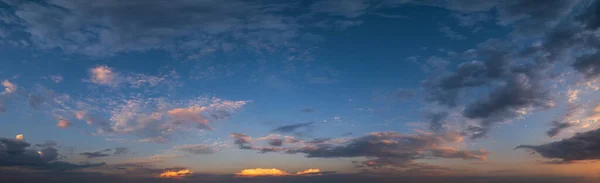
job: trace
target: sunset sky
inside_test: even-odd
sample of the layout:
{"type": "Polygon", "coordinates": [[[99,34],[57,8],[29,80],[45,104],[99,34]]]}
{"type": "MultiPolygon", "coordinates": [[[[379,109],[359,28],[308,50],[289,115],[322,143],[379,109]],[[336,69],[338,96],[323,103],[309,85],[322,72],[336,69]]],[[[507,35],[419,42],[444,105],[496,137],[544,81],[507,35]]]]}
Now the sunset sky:
{"type": "Polygon", "coordinates": [[[307,1],[273,0],[0,0],[0,182],[150,182],[407,182],[458,183],[482,182],[585,183],[600,182],[600,53],[600,1],[590,0],[324,0],[307,1]]]}

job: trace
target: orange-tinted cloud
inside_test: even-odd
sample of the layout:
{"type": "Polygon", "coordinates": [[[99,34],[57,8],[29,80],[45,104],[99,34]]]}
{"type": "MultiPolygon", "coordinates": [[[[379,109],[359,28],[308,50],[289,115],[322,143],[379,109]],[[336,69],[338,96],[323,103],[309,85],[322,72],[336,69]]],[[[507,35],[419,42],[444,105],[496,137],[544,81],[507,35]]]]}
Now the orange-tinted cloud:
{"type": "Polygon", "coordinates": [[[238,176],[246,176],[250,177],[259,176],[283,176],[288,175],[290,174],[286,172],[278,169],[269,169],[258,168],[254,169],[245,169],[238,173],[235,174],[238,176]]]}
{"type": "Polygon", "coordinates": [[[305,175],[317,175],[321,171],[318,169],[309,169],[302,171],[295,173],[297,174],[292,174],[282,170],[276,169],[275,168],[271,169],[255,168],[257,169],[245,169],[235,174],[238,176],[252,177],[261,176],[284,176],[305,175]]]}
{"type": "Polygon", "coordinates": [[[57,126],[61,128],[66,128],[70,126],[71,125],[70,121],[67,120],[63,118],[60,118],[58,121],[58,122],[57,126]]]}
{"type": "Polygon", "coordinates": [[[19,140],[24,140],[24,138],[23,134],[19,134],[15,136],[17,137],[14,139],[19,140]]]}
{"type": "Polygon", "coordinates": [[[164,178],[181,178],[190,175],[194,173],[190,170],[188,169],[181,169],[177,170],[168,170],[160,174],[159,177],[164,178]]]}
{"type": "Polygon", "coordinates": [[[321,172],[320,169],[306,169],[308,170],[301,171],[296,173],[296,175],[317,175],[321,172]]]}

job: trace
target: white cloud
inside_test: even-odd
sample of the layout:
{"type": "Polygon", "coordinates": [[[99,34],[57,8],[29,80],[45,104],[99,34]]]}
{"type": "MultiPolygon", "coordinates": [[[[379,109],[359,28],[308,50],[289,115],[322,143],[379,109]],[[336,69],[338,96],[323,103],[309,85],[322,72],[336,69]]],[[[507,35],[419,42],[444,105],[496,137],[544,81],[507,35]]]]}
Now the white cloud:
{"type": "Polygon", "coordinates": [[[17,88],[17,86],[9,81],[8,80],[4,80],[2,83],[2,84],[5,88],[3,93],[2,91],[2,94],[7,94],[16,92],[17,88]]]}
{"type": "Polygon", "coordinates": [[[63,81],[63,76],[59,75],[52,75],[48,77],[56,83],[59,83],[63,81]]]}

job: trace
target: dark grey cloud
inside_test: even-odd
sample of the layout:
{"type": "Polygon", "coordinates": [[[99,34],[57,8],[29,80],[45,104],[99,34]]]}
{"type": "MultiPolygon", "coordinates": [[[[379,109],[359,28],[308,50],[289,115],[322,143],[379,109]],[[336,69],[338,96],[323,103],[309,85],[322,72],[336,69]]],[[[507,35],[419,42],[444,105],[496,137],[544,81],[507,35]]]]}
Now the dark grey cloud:
{"type": "Polygon", "coordinates": [[[573,126],[575,125],[568,122],[563,122],[555,120],[553,120],[551,124],[552,126],[552,128],[547,131],[547,135],[550,137],[553,137],[557,135],[563,130],[573,126]]]}
{"type": "Polygon", "coordinates": [[[79,165],[61,161],[59,161],[59,157],[58,150],[54,148],[55,144],[44,147],[40,150],[28,149],[30,144],[22,140],[17,140],[4,138],[0,138],[0,167],[7,166],[11,166],[26,167],[35,169],[60,171],[100,166],[104,166],[104,163],[79,165]]]}
{"type": "Polygon", "coordinates": [[[288,148],[285,153],[296,154],[306,154],[306,157],[313,158],[338,158],[361,157],[373,158],[387,162],[385,165],[392,165],[388,163],[394,162],[394,166],[410,166],[414,160],[430,158],[453,158],[481,160],[485,159],[489,152],[481,150],[477,151],[464,151],[444,146],[447,143],[454,143],[460,141],[461,138],[459,134],[452,133],[440,134],[419,134],[411,135],[401,134],[394,132],[376,132],[364,136],[351,139],[343,143],[335,143],[327,142],[315,144],[309,144],[300,148],[288,148]]]}
{"type": "Polygon", "coordinates": [[[84,152],[79,154],[85,156],[88,158],[92,158],[105,157],[113,155],[111,154],[113,153],[109,153],[113,150],[111,149],[106,149],[102,150],[93,152],[84,152]]]}
{"type": "Polygon", "coordinates": [[[173,148],[174,150],[186,152],[198,155],[203,154],[212,154],[218,152],[211,145],[199,144],[196,144],[192,145],[186,145],[176,146],[173,148]]]}
{"type": "MultiPolygon", "coordinates": [[[[495,19],[498,23],[516,28],[511,35],[515,38],[537,34],[541,40],[540,44],[522,47],[508,41],[498,40],[490,40],[478,45],[476,49],[469,51],[467,58],[472,61],[461,63],[455,71],[437,73],[431,78],[422,83],[425,90],[425,101],[435,103],[452,108],[464,105],[463,117],[473,120],[477,123],[465,129],[465,133],[473,138],[485,137],[493,126],[516,119],[523,114],[547,109],[554,106],[554,95],[546,84],[558,74],[551,70],[558,61],[576,60],[572,67],[581,73],[588,79],[597,78],[596,54],[585,55],[579,58],[564,59],[574,54],[567,54],[569,50],[593,50],[599,43],[598,39],[592,36],[591,30],[597,30],[595,24],[598,4],[596,1],[562,0],[549,2],[540,0],[530,1],[484,1],[480,2],[462,1],[439,1],[448,3],[435,3],[431,5],[443,7],[457,11],[463,16],[469,16],[475,13],[484,13],[494,8],[498,13],[495,19]],[[466,100],[461,98],[462,94],[473,92],[486,87],[489,92],[478,98],[466,100]],[[575,9],[584,11],[573,11],[575,9]],[[465,101],[469,103],[460,104],[465,101]]],[[[554,134],[567,126],[563,123],[555,123],[556,128],[549,134],[554,134]]]]}
{"type": "Polygon", "coordinates": [[[442,111],[439,112],[426,112],[425,117],[425,118],[429,120],[429,130],[433,131],[434,132],[439,132],[443,130],[444,128],[445,121],[449,113],[442,111]]]}
{"type": "Polygon", "coordinates": [[[306,128],[310,128],[315,123],[311,122],[307,122],[309,123],[303,123],[288,125],[281,126],[276,128],[272,130],[272,132],[287,133],[292,133],[297,132],[298,129],[306,128]]]}
{"type": "Polygon", "coordinates": [[[600,129],[597,129],[586,132],[580,133],[575,134],[573,137],[545,144],[539,145],[521,145],[515,148],[520,149],[530,149],[536,152],[545,158],[559,159],[567,162],[571,161],[584,160],[596,160],[600,159],[600,129]]]}
{"type": "Polygon", "coordinates": [[[551,126],[553,126],[547,132],[548,137],[553,137],[557,135],[563,130],[568,128],[574,126],[574,124],[570,122],[569,123],[570,118],[574,116],[580,112],[582,108],[580,105],[579,105],[571,104],[573,105],[569,105],[565,114],[559,118],[555,119],[551,122],[551,126]]]}
{"type": "Polygon", "coordinates": [[[113,154],[115,155],[124,154],[128,152],[128,148],[124,147],[118,147],[114,149],[114,153],[113,154]]]}
{"type": "Polygon", "coordinates": [[[283,139],[270,139],[268,142],[269,145],[274,146],[282,146],[284,141],[283,139]]]}
{"type": "Polygon", "coordinates": [[[234,144],[239,145],[237,146],[241,149],[252,149],[252,147],[250,143],[251,137],[245,134],[237,133],[233,133],[232,132],[231,137],[234,138],[234,144]]]}
{"type": "Polygon", "coordinates": [[[600,26],[600,2],[598,1],[590,1],[592,2],[590,6],[584,11],[576,17],[576,20],[581,21],[585,28],[589,30],[595,30],[599,28],[600,26]]]}
{"type": "Polygon", "coordinates": [[[306,143],[311,144],[319,144],[324,143],[332,139],[330,138],[317,138],[306,142],[306,143]]]}
{"type": "Polygon", "coordinates": [[[314,109],[309,107],[310,108],[304,108],[300,110],[303,112],[308,112],[306,113],[314,112],[314,109]]]}
{"type": "Polygon", "coordinates": [[[587,55],[577,58],[576,62],[572,65],[574,69],[578,71],[582,74],[583,74],[585,78],[590,79],[595,79],[599,77],[600,75],[600,52],[597,53],[588,55],[587,55]]]}
{"type": "Polygon", "coordinates": [[[42,144],[37,144],[34,146],[41,147],[54,147],[58,145],[55,141],[47,140],[49,141],[46,141],[42,144]]]}
{"type": "Polygon", "coordinates": [[[541,110],[553,107],[553,100],[549,94],[543,90],[543,86],[539,83],[539,79],[535,78],[536,76],[529,75],[526,73],[510,75],[507,82],[504,86],[497,88],[490,93],[487,98],[481,99],[467,106],[463,113],[464,116],[471,119],[477,119],[482,120],[479,127],[482,129],[473,131],[472,138],[479,138],[485,136],[489,130],[493,125],[514,119],[523,114],[521,110],[526,109],[541,110]]]}

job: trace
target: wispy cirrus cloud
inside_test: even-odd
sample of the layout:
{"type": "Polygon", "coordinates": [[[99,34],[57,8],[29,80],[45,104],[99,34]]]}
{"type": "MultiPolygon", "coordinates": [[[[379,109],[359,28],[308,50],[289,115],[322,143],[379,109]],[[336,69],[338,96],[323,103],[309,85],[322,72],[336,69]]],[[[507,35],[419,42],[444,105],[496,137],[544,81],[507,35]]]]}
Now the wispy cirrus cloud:
{"type": "Polygon", "coordinates": [[[155,87],[161,85],[169,86],[170,87],[180,85],[176,80],[179,76],[173,72],[160,76],[153,76],[144,74],[136,73],[128,73],[120,71],[105,65],[101,65],[90,69],[89,72],[89,78],[83,81],[88,82],[102,86],[117,87],[121,86],[125,86],[133,88],[139,88],[143,86],[148,87],[155,87]]]}

